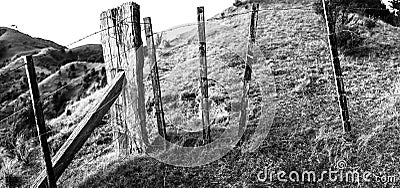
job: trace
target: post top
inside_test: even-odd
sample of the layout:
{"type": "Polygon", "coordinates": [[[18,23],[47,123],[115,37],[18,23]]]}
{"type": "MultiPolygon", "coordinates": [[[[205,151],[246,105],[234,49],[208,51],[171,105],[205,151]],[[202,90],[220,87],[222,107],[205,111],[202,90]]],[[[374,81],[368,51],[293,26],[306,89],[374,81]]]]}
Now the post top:
{"type": "Polygon", "coordinates": [[[138,11],[140,10],[140,5],[134,2],[127,2],[115,8],[112,8],[102,12],[100,15],[101,20],[102,19],[107,18],[107,15],[110,14],[110,12],[115,11],[117,11],[123,9],[139,10],[138,11]]]}
{"type": "Polygon", "coordinates": [[[253,11],[255,11],[259,8],[259,4],[257,3],[253,3],[252,8],[253,11]]]}
{"type": "Polygon", "coordinates": [[[151,17],[147,17],[143,18],[144,22],[147,23],[151,23],[151,17]]]}
{"type": "Polygon", "coordinates": [[[203,13],[204,11],[204,6],[200,6],[202,7],[197,7],[197,12],[199,13],[203,13]]]}

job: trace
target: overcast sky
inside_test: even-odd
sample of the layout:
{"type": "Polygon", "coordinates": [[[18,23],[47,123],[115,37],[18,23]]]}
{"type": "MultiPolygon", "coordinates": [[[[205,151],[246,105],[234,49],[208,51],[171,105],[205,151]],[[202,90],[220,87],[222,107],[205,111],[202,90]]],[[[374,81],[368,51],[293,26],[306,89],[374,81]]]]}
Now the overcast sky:
{"type": "MultiPolygon", "coordinates": [[[[125,2],[131,2],[128,0],[30,0],[5,0],[1,2],[0,11],[0,26],[9,27],[16,25],[19,31],[30,35],[33,37],[38,37],[50,40],[62,45],[68,45],[76,40],[100,29],[100,13],[108,9],[116,7],[125,2]]],[[[205,6],[205,13],[207,18],[211,17],[221,12],[233,4],[234,0],[133,0],[141,6],[141,17],[152,17],[153,27],[154,32],[164,30],[179,25],[197,21],[196,12],[196,7],[201,6],[205,6]]],[[[96,35],[81,42],[76,45],[81,45],[91,43],[100,43],[100,36],[96,35]]]]}

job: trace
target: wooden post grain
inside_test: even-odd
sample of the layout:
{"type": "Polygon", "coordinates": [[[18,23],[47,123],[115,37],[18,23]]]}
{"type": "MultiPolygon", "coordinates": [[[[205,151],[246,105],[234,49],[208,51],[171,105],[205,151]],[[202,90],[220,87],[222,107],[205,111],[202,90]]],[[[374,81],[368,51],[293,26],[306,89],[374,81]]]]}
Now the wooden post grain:
{"type": "Polygon", "coordinates": [[[205,24],[204,7],[197,7],[198,23],[199,44],[200,62],[200,80],[201,102],[201,111],[202,115],[203,135],[203,139],[204,143],[210,143],[211,141],[211,133],[209,117],[209,112],[208,89],[207,67],[206,48],[206,41],[205,24]]]}
{"type": "Polygon", "coordinates": [[[45,123],[45,121],[42,108],[42,104],[38,87],[35,69],[33,60],[32,56],[25,56],[26,72],[28,79],[30,90],[31,99],[34,112],[38,135],[45,163],[46,168],[47,178],[48,187],[52,188],[56,188],[56,180],[53,169],[50,152],[48,147],[45,123]]]}
{"type": "Polygon", "coordinates": [[[117,139],[116,146],[116,152],[121,155],[127,155],[143,153],[145,146],[149,144],[148,136],[146,126],[145,93],[143,78],[144,57],[143,50],[143,42],[141,38],[140,11],[140,6],[133,2],[128,2],[118,7],[102,12],[100,16],[101,24],[101,40],[102,44],[107,76],[108,81],[112,80],[118,71],[123,71],[126,73],[127,83],[111,112],[111,123],[114,128],[114,139],[117,139]]]}
{"type": "Polygon", "coordinates": [[[150,17],[146,17],[145,19],[144,17],[144,23],[147,45],[147,47],[150,60],[151,75],[153,91],[154,96],[155,110],[157,122],[158,132],[163,138],[166,138],[166,128],[163,109],[162,102],[161,91],[159,77],[158,67],[156,57],[156,49],[154,43],[153,33],[151,19],[150,17]]]}
{"type": "MultiPolygon", "coordinates": [[[[53,160],[55,178],[58,179],[67,168],[72,161],[76,154],[82,147],[96,127],[99,125],[102,120],[103,116],[107,113],[120,94],[126,82],[125,77],[125,73],[122,72],[117,74],[115,78],[108,87],[103,97],[91,111],[85,117],[77,126],[67,140],[62,146],[56,154],[53,160]]],[[[44,180],[46,179],[46,174],[43,170],[36,179],[32,187],[36,188],[38,187],[45,188],[44,180]]]]}
{"type": "Polygon", "coordinates": [[[242,92],[241,105],[240,114],[239,127],[238,136],[242,136],[244,132],[244,128],[246,127],[247,119],[248,98],[249,96],[250,85],[252,70],[252,65],[256,62],[255,57],[253,52],[255,44],[256,39],[256,35],[258,12],[258,4],[253,4],[252,7],[251,19],[249,31],[249,40],[247,50],[246,61],[244,73],[243,84],[242,92]]]}
{"type": "Polygon", "coordinates": [[[351,128],[349,118],[349,114],[347,104],[347,97],[346,99],[344,84],[342,74],[342,70],[340,65],[340,61],[338,55],[337,45],[337,41],[335,31],[335,26],[333,22],[333,19],[331,11],[330,12],[329,7],[326,3],[325,0],[322,0],[324,9],[324,12],[326,20],[326,24],[328,36],[330,53],[331,57],[332,64],[334,71],[334,77],[336,85],[339,102],[341,114],[343,132],[345,133],[351,131],[351,128]]]}

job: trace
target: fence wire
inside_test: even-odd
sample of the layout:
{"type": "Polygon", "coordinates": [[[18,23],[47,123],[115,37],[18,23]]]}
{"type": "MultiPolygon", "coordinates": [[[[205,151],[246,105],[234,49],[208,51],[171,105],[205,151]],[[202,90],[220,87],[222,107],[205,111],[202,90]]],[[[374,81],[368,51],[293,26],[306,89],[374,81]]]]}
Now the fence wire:
{"type": "MultiPolygon", "coordinates": [[[[258,12],[279,11],[295,10],[304,11],[314,11],[311,8],[312,4],[307,6],[296,7],[288,8],[275,8],[259,9],[258,12]]],[[[230,18],[249,14],[253,11],[245,11],[247,12],[229,14],[209,19],[205,22],[216,22],[230,18]]],[[[9,120],[19,115],[31,106],[26,106],[8,116],[0,121],[0,127],[9,120]]],[[[74,80],[69,82],[69,83],[42,97],[42,101],[43,101],[54,95],[56,93],[61,91],[71,85],[76,84],[76,80],[74,80]]],[[[184,25],[159,32],[155,32],[154,34],[160,35],[180,29],[195,26],[199,23],[190,23],[184,25]]],[[[94,36],[113,27],[109,27],[92,33],[81,38],[67,45],[67,46],[71,46],[80,42],[86,39],[94,36]]],[[[118,58],[121,54],[125,54],[129,52],[135,48],[132,47],[127,49],[119,54],[114,56],[104,56],[105,59],[109,57],[112,59],[118,58]]],[[[371,96],[359,96],[358,99],[367,100],[372,100],[381,98],[383,97],[371,96]]],[[[350,76],[345,75],[341,77],[345,79],[349,78],[369,76],[375,76],[368,74],[362,74],[354,75],[350,76]]],[[[94,157],[88,162],[83,164],[76,168],[81,169],[95,161],[99,157],[94,157]]],[[[386,10],[388,9],[366,8],[348,8],[355,10],[386,10]]],[[[27,64],[24,63],[7,71],[12,72],[22,68],[27,64]]],[[[328,94],[326,95],[319,95],[316,97],[338,97],[337,94],[328,94]]],[[[262,26],[257,27],[257,30],[266,30],[270,27],[266,25],[260,25],[262,26]]],[[[54,129],[46,132],[42,135],[48,135],[56,132],[60,130],[54,129]]],[[[325,32],[323,35],[313,36],[325,40],[328,36],[325,32]]],[[[62,184],[68,180],[76,174],[71,173],[69,177],[63,178],[62,184]]],[[[347,92],[345,95],[348,97],[355,96],[355,93],[347,92]]],[[[122,135],[120,137],[113,139],[110,145],[113,145],[122,135]]],[[[108,103],[100,107],[97,112],[106,107],[108,103]]],[[[397,94],[389,95],[389,97],[399,97],[398,93],[397,94]]],[[[226,47],[222,46],[225,49],[231,52],[234,51],[226,47]]],[[[331,75],[327,76],[328,79],[332,79],[335,77],[331,75]]],[[[360,35],[351,31],[347,31],[358,36],[360,35]]],[[[339,34],[346,31],[341,31],[332,34],[339,34]]],[[[216,45],[221,46],[220,44],[211,43],[207,43],[216,45]]],[[[27,141],[32,141],[38,138],[33,138],[27,141]]],[[[285,34],[291,34],[296,33],[296,31],[292,33],[288,32],[285,34]]],[[[246,60],[242,57],[238,56],[244,61],[246,60]]],[[[131,18],[127,17],[121,21],[131,18]]],[[[124,71],[130,71],[129,69],[124,71]]],[[[119,96],[117,96],[112,99],[114,99],[119,96]]],[[[132,23],[130,22],[124,22],[127,23],[132,23]]],[[[144,23],[140,23],[143,25],[144,23]]]]}
{"type": "MultiPolygon", "coordinates": [[[[274,8],[258,9],[258,12],[279,11],[295,10],[308,11],[313,11],[311,3],[310,5],[294,7],[282,8],[274,8]]],[[[221,15],[221,17],[211,18],[205,22],[214,22],[238,16],[250,14],[253,11],[246,11],[241,13],[235,13],[227,15],[221,15]]],[[[67,45],[67,46],[71,46],[93,36],[110,29],[114,27],[108,27],[92,33],[85,36],[67,45]]],[[[155,32],[154,34],[164,34],[179,29],[198,25],[198,23],[191,23],[159,32],[155,32]]],[[[0,120],[0,125],[1,125],[8,120],[20,114],[24,110],[28,109],[30,107],[25,107],[0,120]]],[[[50,97],[54,94],[62,90],[70,85],[74,84],[74,81],[67,84],[53,92],[43,97],[42,100],[46,99],[50,97]]],[[[356,8],[352,7],[347,9],[356,10],[387,10],[389,9],[371,8],[356,8]]],[[[22,64],[7,71],[9,72],[13,72],[23,67],[27,64],[25,63],[22,64]]],[[[360,35],[354,32],[347,30],[348,31],[343,31],[332,33],[336,35],[345,32],[349,32],[352,34],[360,36],[360,35]]],[[[129,22],[122,23],[131,17],[130,16],[121,20],[117,25],[120,24],[133,23],[129,22]]],[[[268,26],[258,26],[256,30],[264,30],[268,29],[268,26]]],[[[129,48],[120,54],[125,54],[129,52],[135,48],[129,48]]],[[[318,37],[324,40],[327,36],[327,34],[324,35],[319,35],[318,37]]],[[[111,59],[117,58],[117,54],[113,57],[111,59]]],[[[147,23],[139,23],[143,25],[147,23]]],[[[289,32],[285,33],[289,35],[289,32]]],[[[224,48],[230,51],[228,48],[224,48]]]]}

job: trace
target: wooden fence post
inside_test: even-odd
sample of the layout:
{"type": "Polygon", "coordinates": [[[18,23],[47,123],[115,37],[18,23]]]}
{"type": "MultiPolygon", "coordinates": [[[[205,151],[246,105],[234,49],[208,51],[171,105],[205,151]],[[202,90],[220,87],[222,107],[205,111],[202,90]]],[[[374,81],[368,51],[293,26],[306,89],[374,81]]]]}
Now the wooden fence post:
{"type": "Polygon", "coordinates": [[[251,19],[249,31],[249,40],[247,50],[245,69],[244,72],[243,85],[240,114],[239,127],[238,136],[239,136],[243,135],[244,131],[244,127],[246,126],[247,120],[248,96],[249,97],[250,84],[252,71],[252,64],[254,64],[256,60],[255,59],[253,51],[255,45],[258,14],[258,9],[259,5],[257,4],[253,4],[252,7],[251,19]]]}
{"type": "Polygon", "coordinates": [[[200,68],[200,79],[201,101],[201,111],[202,115],[203,135],[203,142],[206,143],[210,143],[211,141],[211,134],[209,118],[209,112],[208,89],[207,67],[206,48],[206,39],[205,26],[204,7],[199,7],[197,8],[198,20],[198,32],[199,36],[200,68]]]}
{"type": "Polygon", "coordinates": [[[332,19],[333,19],[331,11],[330,12],[329,7],[326,3],[325,0],[322,0],[324,9],[324,15],[325,13],[327,31],[328,35],[330,52],[332,64],[334,71],[334,77],[336,85],[339,102],[341,114],[342,124],[344,134],[345,133],[351,131],[351,128],[349,118],[349,114],[347,104],[347,98],[346,98],[344,85],[340,63],[339,56],[338,58],[337,41],[335,31],[335,24],[334,24],[332,19]]]}
{"type": "Polygon", "coordinates": [[[145,91],[143,80],[143,68],[144,64],[143,43],[141,37],[140,14],[140,6],[133,2],[128,2],[116,8],[106,11],[101,14],[101,39],[108,81],[112,80],[118,71],[125,71],[126,75],[127,83],[111,112],[111,122],[115,128],[114,131],[114,139],[118,139],[116,146],[117,153],[124,155],[128,155],[143,152],[146,145],[150,145],[146,128],[145,91]]]}
{"type": "Polygon", "coordinates": [[[154,43],[153,33],[151,19],[150,17],[146,17],[145,19],[144,17],[144,25],[145,29],[148,53],[150,60],[151,75],[153,91],[154,94],[155,110],[157,122],[158,132],[163,138],[166,138],[166,128],[163,109],[160,85],[158,68],[156,56],[156,51],[154,43]]]}
{"type": "Polygon", "coordinates": [[[45,121],[42,108],[42,104],[39,91],[34,64],[32,56],[25,56],[26,72],[28,79],[30,90],[31,99],[34,112],[38,135],[41,146],[45,163],[47,175],[47,179],[48,187],[52,188],[56,188],[56,179],[54,173],[52,164],[51,157],[47,141],[47,137],[46,133],[47,133],[45,125],[45,121]]]}

